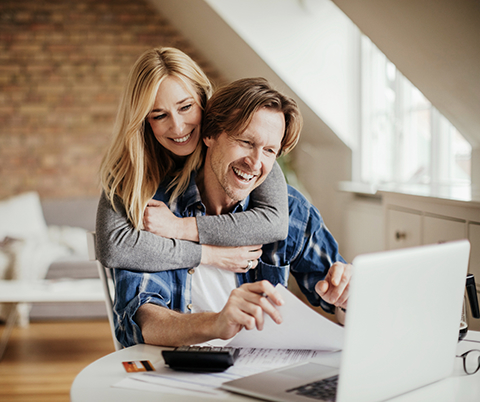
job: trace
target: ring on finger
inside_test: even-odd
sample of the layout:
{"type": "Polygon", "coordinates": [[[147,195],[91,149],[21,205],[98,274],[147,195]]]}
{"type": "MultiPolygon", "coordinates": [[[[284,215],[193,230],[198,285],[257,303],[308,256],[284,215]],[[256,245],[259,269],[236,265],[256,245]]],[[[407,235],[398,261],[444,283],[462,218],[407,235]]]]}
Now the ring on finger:
{"type": "Polygon", "coordinates": [[[253,266],[254,265],[254,261],[253,260],[249,260],[248,263],[247,267],[245,267],[245,271],[246,271],[250,270],[253,266]]]}

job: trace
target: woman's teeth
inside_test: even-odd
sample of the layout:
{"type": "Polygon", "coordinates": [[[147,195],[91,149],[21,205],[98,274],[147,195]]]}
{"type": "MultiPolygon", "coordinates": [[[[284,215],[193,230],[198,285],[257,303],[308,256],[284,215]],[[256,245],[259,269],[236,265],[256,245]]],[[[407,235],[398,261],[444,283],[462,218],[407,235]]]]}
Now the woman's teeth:
{"type": "Polygon", "coordinates": [[[185,142],[191,137],[191,133],[181,138],[174,138],[173,141],[177,143],[181,143],[185,142]]]}
{"type": "Polygon", "coordinates": [[[233,169],[236,174],[245,180],[250,181],[255,175],[245,173],[241,171],[234,167],[233,169]]]}

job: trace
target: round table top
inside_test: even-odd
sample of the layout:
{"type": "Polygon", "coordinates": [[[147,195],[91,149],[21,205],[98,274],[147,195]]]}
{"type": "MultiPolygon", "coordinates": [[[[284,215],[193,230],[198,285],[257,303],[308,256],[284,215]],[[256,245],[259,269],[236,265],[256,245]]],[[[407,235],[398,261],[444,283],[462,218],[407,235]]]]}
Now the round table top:
{"type": "MultiPolygon", "coordinates": [[[[120,388],[112,386],[130,375],[125,370],[122,364],[123,361],[129,361],[148,360],[155,366],[162,364],[163,360],[161,353],[162,348],[154,346],[142,344],[123,349],[105,356],[90,364],[79,373],[72,384],[70,395],[72,402],[101,402],[112,400],[117,402],[139,400],[146,402],[159,400],[159,393],[145,390],[120,388]]],[[[392,399],[392,401],[400,402],[434,400],[439,401],[459,401],[463,402],[480,400],[480,371],[473,375],[468,376],[464,373],[461,359],[456,359],[454,370],[451,376],[443,380],[392,399]]],[[[457,347],[457,355],[471,349],[480,349],[480,332],[469,331],[464,341],[460,342],[457,347]]],[[[192,395],[170,394],[162,393],[162,401],[190,401],[192,395]]],[[[250,398],[227,392],[224,399],[230,401],[253,401],[250,398]]],[[[211,398],[203,398],[199,395],[197,400],[211,400],[211,398]]]]}

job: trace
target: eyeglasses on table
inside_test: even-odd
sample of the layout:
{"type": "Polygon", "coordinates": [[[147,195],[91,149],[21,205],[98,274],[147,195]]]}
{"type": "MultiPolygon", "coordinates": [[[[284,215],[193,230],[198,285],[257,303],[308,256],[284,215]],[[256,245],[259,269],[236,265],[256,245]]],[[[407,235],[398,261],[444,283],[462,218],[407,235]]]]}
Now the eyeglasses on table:
{"type": "Polygon", "coordinates": [[[479,371],[480,367],[480,350],[476,349],[473,349],[466,352],[461,355],[455,357],[462,358],[463,360],[463,366],[465,371],[467,375],[470,375],[474,374],[479,371]]]}

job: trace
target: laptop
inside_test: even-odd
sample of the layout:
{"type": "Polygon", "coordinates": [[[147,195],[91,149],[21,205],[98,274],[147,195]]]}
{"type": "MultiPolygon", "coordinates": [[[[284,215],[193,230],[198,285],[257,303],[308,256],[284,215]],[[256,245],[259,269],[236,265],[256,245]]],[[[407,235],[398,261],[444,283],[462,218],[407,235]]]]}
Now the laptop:
{"type": "Polygon", "coordinates": [[[221,388],[234,392],[272,401],[302,401],[331,400],[339,402],[372,402],[384,400],[402,394],[448,377],[453,371],[470,249],[470,243],[466,240],[362,255],[355,258],[352,264],[354,268],[346,317],[344,345],[339,369],[311,361],[268,371],[224,383],[221,388]],[[330,387],[334,388],[333,399],[327,396],[320,396],[330,387]],[[323,388],[314,394],[312,382],[320,382],[323,388]]]}

